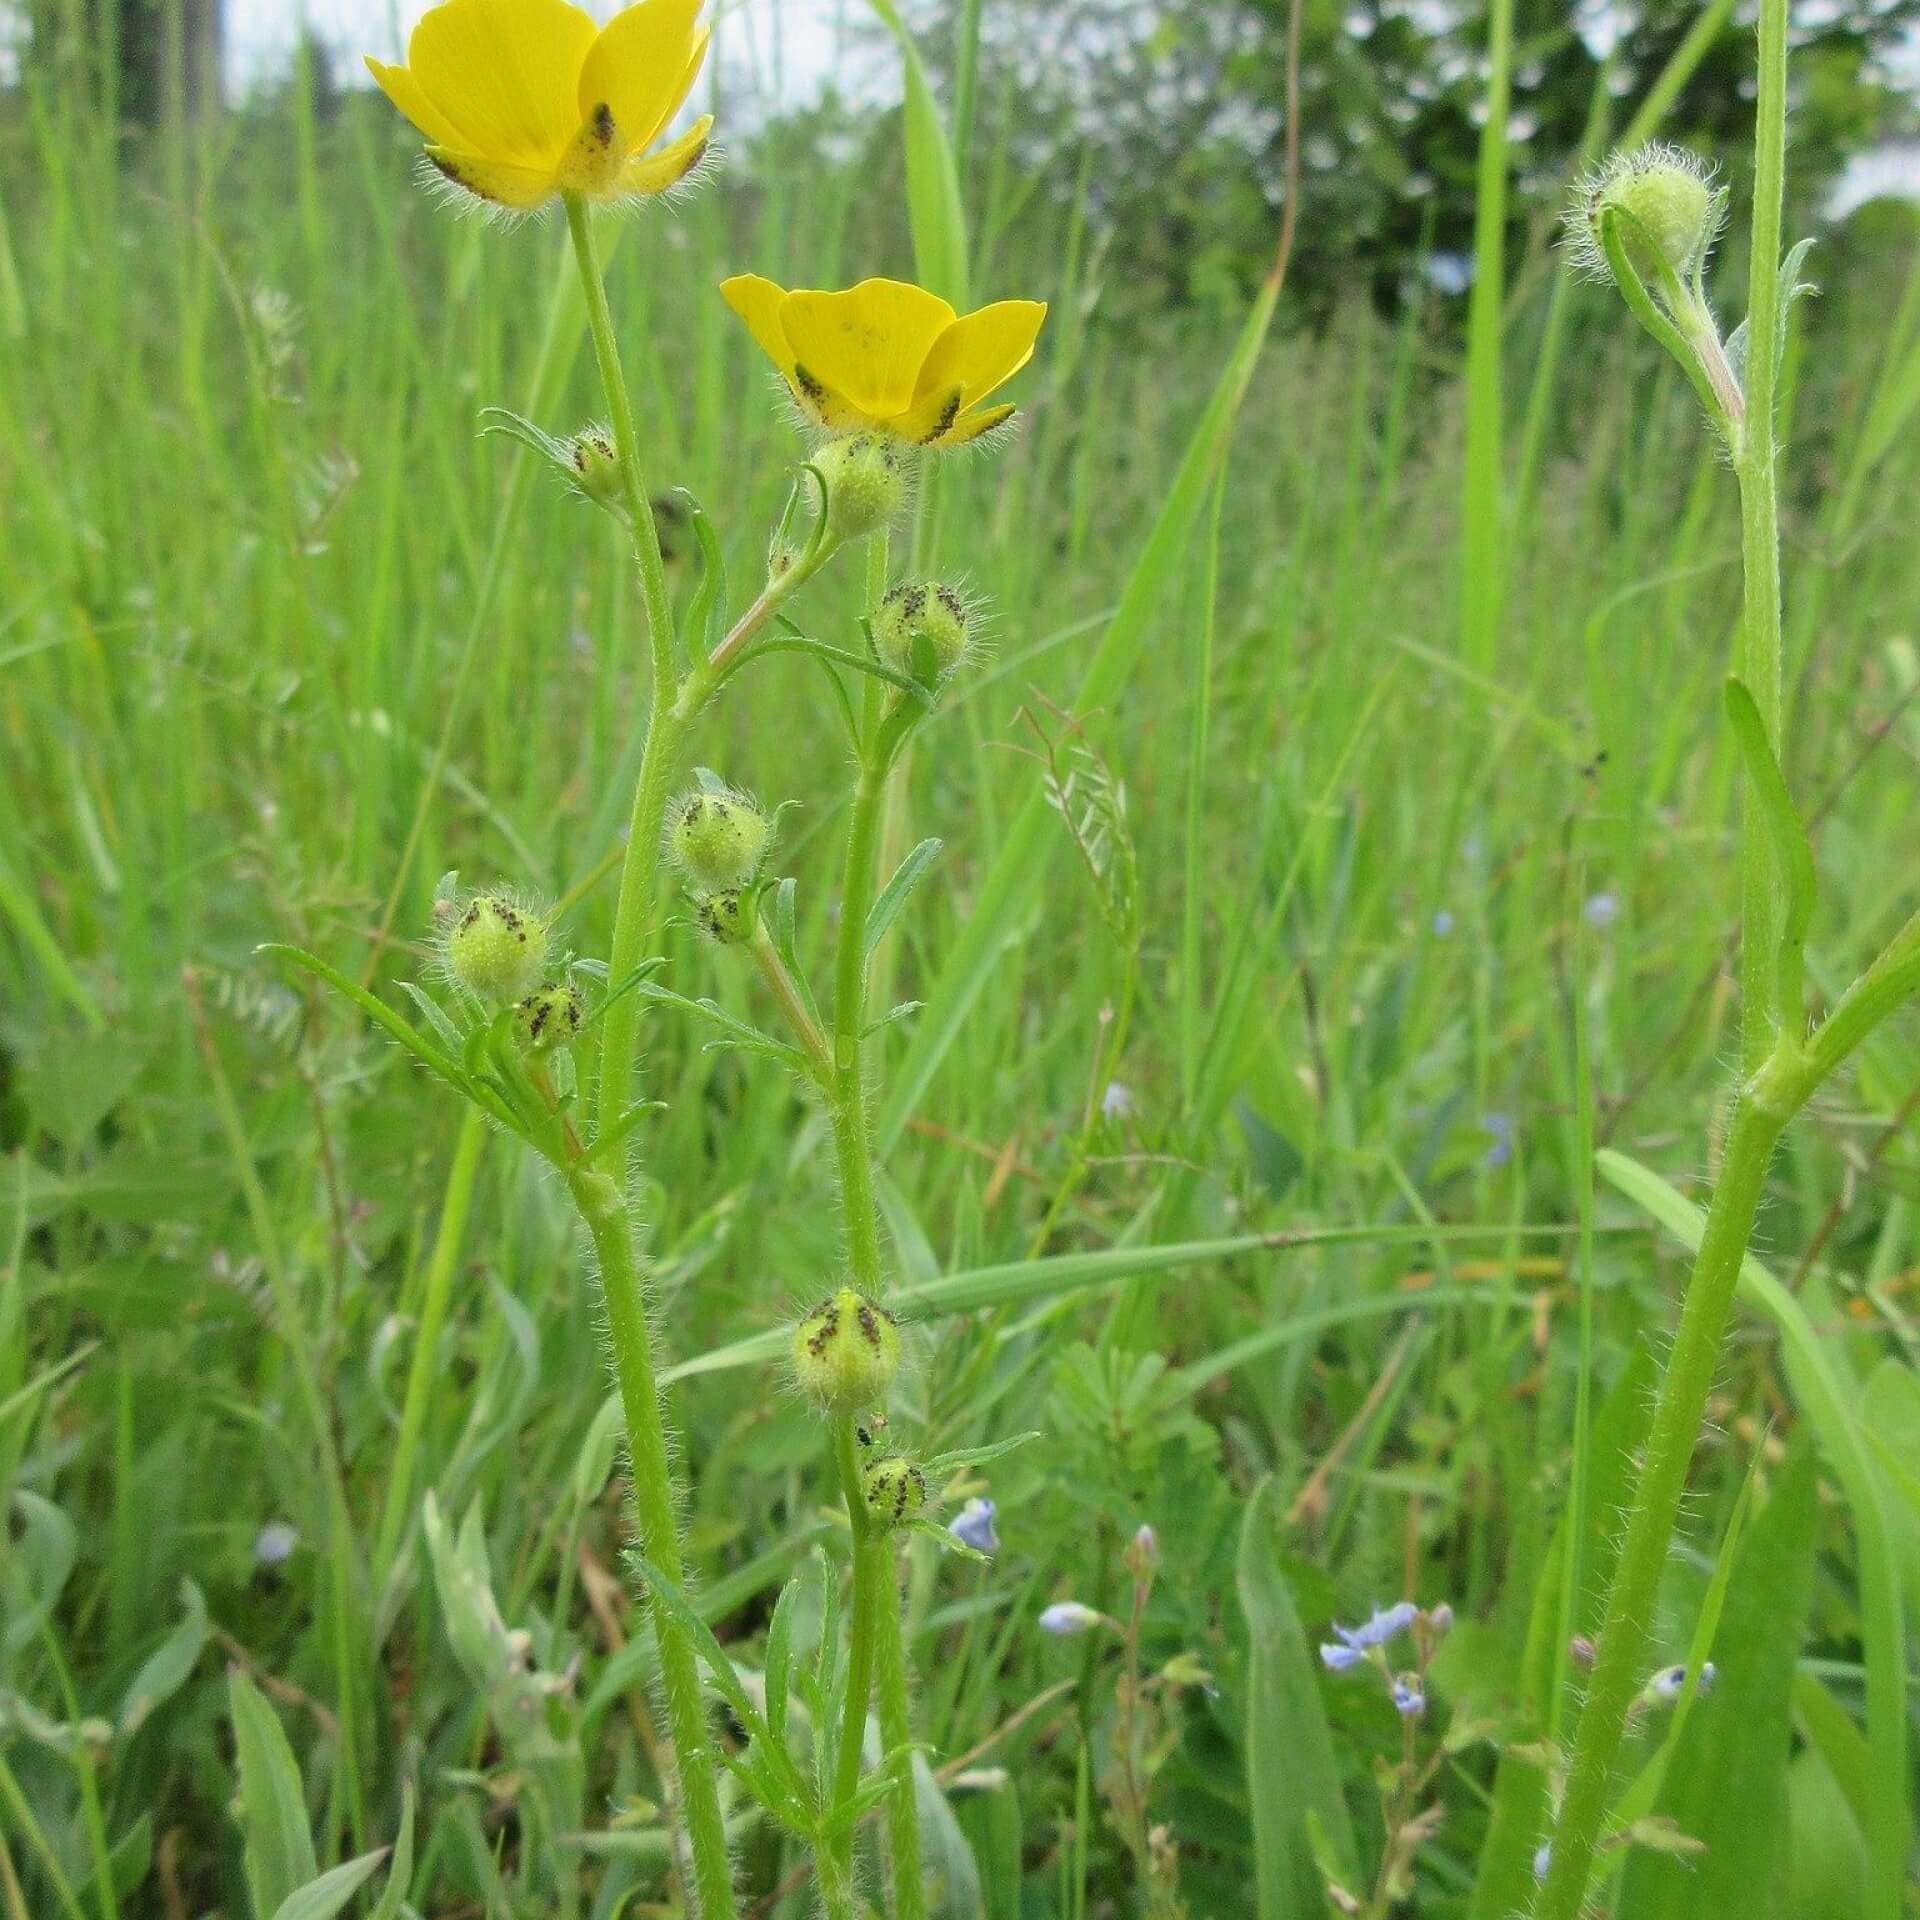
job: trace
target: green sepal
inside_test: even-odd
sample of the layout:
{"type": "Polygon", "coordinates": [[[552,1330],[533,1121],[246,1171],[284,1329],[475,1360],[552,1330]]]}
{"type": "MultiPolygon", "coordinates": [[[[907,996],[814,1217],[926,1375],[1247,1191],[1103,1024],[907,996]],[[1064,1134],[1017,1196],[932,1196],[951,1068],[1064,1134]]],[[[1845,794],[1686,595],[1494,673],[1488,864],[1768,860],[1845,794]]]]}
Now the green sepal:
{"type": "Polygon", "coordinates": [[[1687,297],[1675,272],[1658,254],[1658,250],[1643,224],[1624,208],[1607,207],[1599,221],[1601,243],[1615,281],[1628,306],[1649,334],[1666,349],[1686,374],[1702,404],[1730,450],[1738,446],[1738,427],[1727,415],[1699,359],[1676,324],[1657,308],[1627,253],[1621,233],[1622,222],[1631,223],[1660,262],[1662,293],[1677,307],[1687,297]]]}

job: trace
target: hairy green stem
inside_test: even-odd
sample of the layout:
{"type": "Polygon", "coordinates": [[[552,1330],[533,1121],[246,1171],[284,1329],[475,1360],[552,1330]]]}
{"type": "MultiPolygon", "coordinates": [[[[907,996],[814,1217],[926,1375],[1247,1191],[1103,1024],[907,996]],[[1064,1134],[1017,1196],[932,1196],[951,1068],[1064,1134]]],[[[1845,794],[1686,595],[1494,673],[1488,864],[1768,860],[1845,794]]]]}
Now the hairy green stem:
{"type": "MultiPolygon", "coordinates": [[[[1538,1920],[1574,1920],[1584,1909],[1590,1870],[1613,1791],[1613,1773],[1632,1701],[1644,1682],[1658,1589],[1771,1157],[1786,1124],[1837,1059],[1830,1047],[1802,1051],[1800,1009],[1779,1004],[1779,958],[1785,915],[1783,882],[1758,795],[1750,779],[1745,785],[1742,826],[1743,927],[1742,963],[1744,1071],[1702,1240],[1686,1291],[1676,1340],[1656,1402],[1647,1450],[1609,1592],[1596,1661],[1579,1720],[1566,1790],[1554,1830],[1550,1867],[1537,1909],[1538,1920]]],[[[1741,502],[1744,587],[1741,671],[1777,759],[1782,760],[1780,575],[1773,423],[1778,354],[1779,255],[1784,174],[1787,0],[1762,0],[1744,419],[1734,446],[1741,502]]]]}
{"type": "MultiPolygon", "coordinates": [[[[624,858],[609,967],[609,982],[616,987],[640,964],[641,948],[653,915],[666,803],[676,774],[685,721],[678,715],[673,623],[665,571],[649,496],[640,467],[637,436],[588,208],[577,194],[564,196],[568,222],[581,277],[597,364],[609,409],[625,512],[628,519],[648,630],[652,667],[652,704],[624,858]]],[[[618,1115],[626,1103],[634,1069],[640,1001],[630,993],[616,1000],[606,1012],[591,1127],[594,1133],[618,1115]]]]}
{"type": "Polygon", "coordinates": [[[1537,1910],[1539,1920],[1574,1920],[1584,1909],[1588,1877],[1613,1789],[1613,1773],[1631,1703],[1644,1684],[1659,1584],[1721,1351],[1721,1341],[1776,1145],[1787,1122],[1812,1089],[1813,1069],[1798,1051],[1774,1058],[1738,1095],[1702,1240],[1685,1295],[1679,1328],[1654,1411],[1645,1456],[1609,1595],[1592,1675],[1581,1714],[1566,1792],[1553,1835],[1550,1871],[1537,1910]]]}
{"type": "MultiPolygon", "coordinates": [[[[637,1253],[625,1199],[616,1183],[604,1174],[575,1168],[569,1175],[569,1189],[594,1242],[599,1260],[613,1362],[628,1434],[635,1517],[640,1549],[672,1585],[685,1587],[676,1502],[637,1253]]],[[[684,1631],[657,1602],[652,1611],[681,1802],[701,1920],[720,1920],[737,1912],[713,1754],[694,1648],[684,1631]]]]}
{"type": "MultiPolygon", "coordinates": [[[[889,776],[915,716],[903,705],[886,714],[887,688],[870,677],[863,691],[861,752],[844,864],[834,974],[831,1112],[850,1266],[856,1286],[876,1295],[882,1287],[879,1221],[864,1071],[867,970],[866,927],[873,903],[889,776]]],[[[863,1730],[871,1675],[877,1684],[883,1751],[890,1762],[911,1742],[910,1705],[891,1537],[870,1525],[849,1432],[834,1441],[854,1542],[854,1640],[840,1761],[858,1776],[858,1746],[847,1748],[856,1713],[863,1730]]],[[[901,1779],[887,1797],[895,1920],[922,1920],[925,1912],[916,1806],[910,1769],[902,1762],[901,1779]]],[[[876,609],[887,588],[887,546],[883,535],[869,544],[866,589],[867,608],[876,609]]]]}
{"type": "Polygon", "coordinates": [[[411,1498],[414,1462],[439,1369],[438,1349],[487,1130],[486,1115],[478,1106],[467,1106],[448,1179],[434,1246],[430,1256],[394,1455],[388,1476],[373,1563],[376,1604],[390,1575],[411,1498]]]}
{"type": "MultiPolygon", "coordinates": [[[[832,1422],[832,1449],[849,1517],[853,1543],[853,1592],[847,1674],[833,1775],[832,1806],[845,1806],[858,1790],[880,1617],[887,1611],[893,1583],[891,1547],[885,1533],[874,1524],[866,1509],[852,1419],[841,1416],[832,1422]]],[[[821,1863],[820,1877],[823,1894],[836,1882],[850,1887],[855,1833],[851,1823],[826,1843],[833,1861],[821,1863]]]]}
{"type": "MultiPolygon", "coordinates": [[[[1779,270],[1784,182],[1787,0],[1764,0],[1760,10],[1755,174],[1747,328],[1745,424],[1736,465],[1741,503],[1744,603],[1741,676],[1753,698],[1770,743],[1784,770],[1781,670],[1781,597],[1774,418],[1778,365],[1779,270]]],[[[1744,1066],[1752,1074],[1770,1054],[1777,1033],[1798,1041],[1803,1010],[1779,1005],[1777,962],[1784,915],[1784,884],[1764,823],[1758,795],[1750,779],[1744,785],[1742,847],[1743,908],[1742,983],[1744,1066]]]]}

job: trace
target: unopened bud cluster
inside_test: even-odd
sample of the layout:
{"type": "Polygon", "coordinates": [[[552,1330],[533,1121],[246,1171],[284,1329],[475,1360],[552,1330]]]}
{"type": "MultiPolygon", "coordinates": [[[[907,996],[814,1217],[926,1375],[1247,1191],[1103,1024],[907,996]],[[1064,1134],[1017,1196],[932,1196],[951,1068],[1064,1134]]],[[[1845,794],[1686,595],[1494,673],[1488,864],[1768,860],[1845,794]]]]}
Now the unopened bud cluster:
{"type": "Polygon", "coordinates": [[[575,484],[584,497],[617,513],[625,513],[618,451],[609,432],[599,425],[588,425],[564,445],[573,468],[575,484]]]}

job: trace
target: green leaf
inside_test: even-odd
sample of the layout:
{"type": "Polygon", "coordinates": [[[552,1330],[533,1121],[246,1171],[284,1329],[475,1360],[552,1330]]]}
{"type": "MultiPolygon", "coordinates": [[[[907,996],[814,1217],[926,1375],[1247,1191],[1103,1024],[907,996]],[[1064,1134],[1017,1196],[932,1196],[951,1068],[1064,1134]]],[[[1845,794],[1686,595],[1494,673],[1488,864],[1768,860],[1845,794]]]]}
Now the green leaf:
{"type": "Polygon", "coordinates": [[[410,1887],[413,1869],[413,1844],[415,1813],[415,1794],[409,1781],[404,1787],[400,1830],[392,1850],[391,1865],[381,1897],[369,1920],[399,1920],[401,1904],[410,1887]]]}
{"type": "MultiPolygon", "coordinates": [[[[494,1093],[477,1083],[456,1059],[429,1042],[396,1012],[325,962],[310,953],[283,943],[264,943],[255,952],[285,959],[315,976],[348,999],[432,1073],[516,1132],[524,1134],[524,1127],[494,1093]]],[[[485,1030],[478,1029],[466,1039],[470,1049],[485,1030]]]]}
{"type": "Polygon", "coordinates": [[[1618,1908],[1638,1920],[1750,1920],[1751,1916],[1785,1913],[1787,1786],[1794,1678],[1811,1597],[1818,1516],[1816,1481],[1809,1451],[1798,1451],[1737,1552],[1712,1652],[1717,1672],[1713,1692],[1695,1705],[1673,1748],[1657,1810],[1706,1847],[1697,1859],[1636,1851],[1628,1857],[1618,1908]]]}
{"type": "MultiPolygon", "coordinates": [[[[1867,1684],[1866,1712],[1871,1769],[1866,1823],[1872,1890],[1861,1920],[1898,1920],[1912,1815],[1906,1795],[1908,1674],[1900,1589],[1900,1568],[1882,1482],[1851,1411],[1859,1391],[1843,1359],[1831,1354],[1798,1300],[1750,1253],[1742,1263],[1741,1297],[1773,1321],[1780,1335],[1789,1380],[1845,1493],[1853,1515],[1867,1684]]],[[[1691,1248],[1697,1249],[1706,1219],[1700,1209],[1646,1168],[1611,1149],[1595,1156],[1599,1173],[1691,1248]]]]}
{"type": "MultiPolygon", "coordinates": [[[[1280,1235],[1256,1235],[1065,1254],[969,1270],[899,1289],[894,1301],[917,1318],[939,1318],[992,1306],[1046,1300],[1082,1289],[1111,1286],[1142,1275],[1168,1272],[1242,1256],[1353,1244],[1404,1245],[1423,1248],[1453,1242],[1505,1238],[1510,1228],[1397,1225],[1304,1229],[1280,1235]]],[[[1291,1341],[1347,1322],[1499,1297],[1489,1289],[1464,1287],[1349,1298],[1268,1324],[1257,1333],[1182,1371],[1191,1391],[1248,1360],[1291,1341]]],[[[775,1328],[711,1350],[663,1370],[661,1384],[761,1363],[784,1351],[789,1333],[775,1328]]]]}
{"type": "Polygon", "coordinates": [[[1753,790],[1766,823],[1775,862],[1787,898],[1778,959],[1778,1020],[1797,1038],[1803,1018],[1805,941],[1817,898],[1817,878],[1812,850],[1750,690],[1739,679],[1728,679],[1725,692],[1727,710],[1753,790]]]}
{"type": "Polygon", "coordinates": [[[905,73],[904,125],[908,205],[917,279],[924,287],[948,300],[955,309],[964,311],[968,302],[968,249],[965,214],[956,167],[944,123],[919,53],[892,0],[870,0],[876,12],[894,34],[902,50],[905,73]]]}
{"type": "Polygon", "coordinates": [[[1339,1863],[1349,1876],[1357,1854],[1320,1699],[1318,1673],[1277,1554],[1282,1519],[1276,1482],[1263,1480],[1249,1503],[1240,1538],[1235,1585],[1249,1634],[1250,1657],[1246,1722],[1247,1772],[1254,1842],[1257,1920],[1321,1920],[1327,1909],[1307,1823],[1309,1812],[1317,1816],[1339,1863]]]}
{"type": "Polygon", "coordinates": [[[124,1695],[118,1717],[118,1731],[123,1738],[131,1736],[157,1707],[172,1697],[189,1678],[209,1637],[209,1624],[204,1599],[191,1578],[181,1582],[184,1617],[142,1664],[124,1695]]]}
{"type": "Polygon", "coordinates": [[[945,1451],[922,1462],[922,1470],[930,1479],[965,1468],[987,1464],[1043,1437],[1037,1429],[986,1445],[945,1451]]]}
{"type": "Polygon", "coordinates": [[[335,1867],[289,1895],[274,1912],[272,1920],[332,1920],[387,1857],[388,1849],[381,1848],[335,1867]]]}
{"type": "MultiPolygon", "coordinates": [[[[0,1633],[0,1651],[10,1656],[34,1641],[57,1602],[74,1565],[78,1547],[77,1529],[67,1514],[40,1495],[21,1487],[13,1493],[13,1506],[19,1517],[20,1531],[9,1543],[4,1562],[0,1562],[0,1599],[4,1599],[4,1633],[0,1633]]],[[[0,1526],[11,1524],[0,1515],[0,1526]]]]}
{"type": "Polygon", "coordinates": [[[688,607],[684,629],[690,640],[698,645],[700,659],[708,659],[725,635],[727,607],[727,569],[718,536],[696,497],[686,488],[677,488],[674,495],[686,505],[701,554],[702,572],[688,607]]]}
{"type": "Polygon", "coordinates": [[[309,1827],[302,1779],[278,1716],[246,1674],[236,1666],[230,1677],[230,1706],[236,1741],[246,1876],[255,1915],[277,1916],[286,1899],[316,1879],[318,1870],[309,1827]]]}
{"type": "Polygon", "coordinates": [[[909,892],[930,867],[941,851],[943,843],[938,837],[923,840],[905,856],[870,909],[865,930],[865,954],[870,957],[899,912],[909,892]]]}
{"type": "Polygon", "coordinates": [[[1009,1771],[994,1785],[969,1788],[956,1779],[949,1798],[956,1819],[969,1842],[980,1878],[983,1920],[1022,1920],[1021,1887],[1024,1846],[1022,1815],[1017,1776],[1009,1771]]]}

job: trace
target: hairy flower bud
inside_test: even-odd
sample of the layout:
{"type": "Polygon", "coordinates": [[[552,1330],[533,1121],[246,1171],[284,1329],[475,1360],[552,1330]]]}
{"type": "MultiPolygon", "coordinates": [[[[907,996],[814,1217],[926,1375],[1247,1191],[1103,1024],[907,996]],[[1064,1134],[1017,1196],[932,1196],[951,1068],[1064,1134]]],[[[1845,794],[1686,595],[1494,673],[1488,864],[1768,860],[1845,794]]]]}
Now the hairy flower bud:
{"type": "Polygon", "coordinates": [[[830,441],[816,453],[812,462],[825,481],[827,522],[831,531],[846,540],[858,539],[889,524],[901,512],[907,491],[902,452],[889,440],[874,433],[855,433],[830,441]]]}
{"type": "Polygon", "coordinates": [[[903,1458],[891,1457],[874,1462],[862,1476],[863,1493],[869,1514],[887,1527],[899,1526],[919,1513],[928,1501],[926,1478],[919,1466],[903,1458]]]}
{"type": "Polygon", "coordinates": [[[452,979],[486,1005],[498,1007],[522,1000],[539,985],[547,961],[547,932],[539,918],[500,894],[474,895],[457,914],[445,939],[444,960],[452,979]]]}
{"type": "Polygon", "coordinates": [[[901,1344],[896,1320],[889,1311],[852,1287],[842,1287],[823,1301],[797,1325],[792,1336],[791,1354],[795,1377],[804,1394],[824,1412],[837,1417],[858,1416],[881,1403],[898,1370],[901,1344]]]}
{"type": "Polygon", "coordinates": [[[702,888],[721,891],[740,888],[752,878],[769,841],[769,822],[748,797],[735,792],[695,791],[686,796],[675,809],[670,835],[672,856],[702,888]]]}
{"type": "Polygon", "coordinates": [[[958,667],[967,655],[969,640],[968,610],[958,591],[945,583],[911,583],[893,587],[884,597],[872,620],[875,649],[884,664],[930,685],[939,682],[958,667]]]}
{"type": "Polygon", "coordinates": [[[564,445],[571,460],[578,489],[586,498],[617,513],[624,513],[622,478],[616,445],[608,431],[599,425],[588,425],[564,445]]]}
{"type": "Polygon", "coordinates": [[[1652,291],[1658,289],[1668,268],[1684,282],[1700,264],[1717,234],[1718,208],[1707,165],[1685,149],[1662,143],[1652,143],[1614,156],[1578,186],[1575,199],[1576,245],[1582,266],[1599,276],[1611,276],[1602,227],[1609,211],[1625,216],[1618,223],[1620,242],[1629,264],[1652,291]]]}
{"type": "Polygon", "coordinates": [[[563,984],[539,989],[522,1000],[515,1009],[514,1032],[516,1040],[523,1050],[536,1054],[549,1052],[566,1045],[578,1032],[583,1018],[583,1004],[580,994],[570,985],[563,984]]]}
{"type": "Polygon", "coordinates": [[[698,921],[703,931],[720,946],[735,946],[745,944],[752,936],[756,920],[753,901],[750,895],[739,887],[700,893],[695,902],[698,921]]]}

